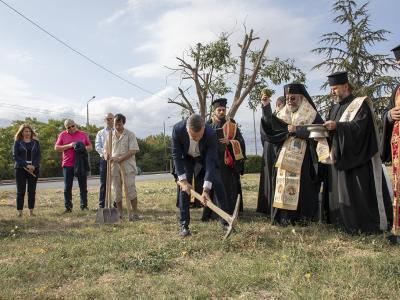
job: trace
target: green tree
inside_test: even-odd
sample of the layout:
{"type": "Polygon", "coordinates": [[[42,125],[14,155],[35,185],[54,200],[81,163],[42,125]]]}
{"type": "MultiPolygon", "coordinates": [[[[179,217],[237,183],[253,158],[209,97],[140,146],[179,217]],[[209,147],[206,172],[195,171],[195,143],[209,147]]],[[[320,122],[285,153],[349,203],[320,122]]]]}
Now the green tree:
{"type": "Polygon", "coordinates": [[[143,139],[138,139],[140,151],[136,156],[137,163],[141,170],[145,172],[164,171],[169,169],[170,152],[171,138],[163,134],[159,134],[157,135],[151,135],[143,139]]]}
{"type": "Polygon", "coordinates": [[[233,100],[228,115],[233,118],[243,101],[250,95],[251,103],[259,102],[259,90],[269,84],[277,84],[293,79],[304,81],[305,77],[303,72],[294,66],[293,60],[282,60],[278,58],[270,59],[266,58],[266,52],[269,42],[267,38],[259,49],[254,49],[254,42],[259,39],[251,28],[250,32],[245,32],[242,42],[238,44],[240,52],[239,56],[233,56],[229,40],[230,35],[223,32],[217,40],[204,45],[199,43],[194,47],[190,47],[183,57],[177,57],[178,66],[170,69],[180,74],[181,82],[188,82],[193,83],[196,96],[193,100],[189,98],[192,87],[185,89],[178,87],[179,95],[173,99],[169,99],[169,103],[177,104],[187,113],[193,113],[197,110],[202,117],[206,118],[210,111],[210,104],[216,97],[232,92],[233,100]],[[252,93],[255,87],[258,92],[252,93]],[[234,90],[229,86],[235,86],[234,90]]]}
{"type": "MultiPolygon", "coordinates": [[[[13,121],[11,125],[4,128],[0,128],[0,157],[1,179],[8,179],[13,178],[13,168],[14,162],[12,156],[12,148],[14,141],[14,136],[21,124],[26,123],[30,124],[38,135],[38,138],[40,143],[42,159],[41,158],[40,175],[42,177],[47,177],[62,176],[61,159],[61,154],[54,150],[54,145],[60,132],[64,130],[63,120],[57,120],[51,119],[46,123],[38,121],[36,118],[27,118],[24,120],[13,121]]],[[[98,174],[98,167],[99,155],[93,150],[90,157],[91,161],[92,174],[98,174]]],[[[93,144],[94,144],[95,135],[99,129],[95,126],[89,125],[89,132],[86,127],[81,127],[81,129],[88,133],[93,144]]]]}
{"type": "MultiPolygon", "coordinates": [[[[390,70],[400,70],[394,60],[387,55],[370,53],[370,49],[378,43],[386,40],[385,36],[390,32],[384,29],[374,30],[370,29],[370,16],[368,12],[368,2],[358,6],[354,0],[340,0],[333,3],[332,10],[336,15],[332,23],[338,23],[344,27],[344,33],[332,32],[322,35],[320,42],[323,46],[313,49],[312,52],[317,54],[324,55],[326,59],[322,62],[314,66],[313,69],[324,69],[331,73],[337,71],[347,71],[349,76],[349,80],[354,88],[353,93],[357,96],[365,95],[371,98],[374,102],[374,107],[379,119],[383,108],[386,104],[388,99],[387,95],[399,81],[399,77],[392,77],[387,75],[390,70]]],[[[332,103],[330,95],[319,95],[315,97],[316,104],[325,116],[332,103]]],[[[326,81],[320,88],[324,90],[327,86],[326,81]]]]}

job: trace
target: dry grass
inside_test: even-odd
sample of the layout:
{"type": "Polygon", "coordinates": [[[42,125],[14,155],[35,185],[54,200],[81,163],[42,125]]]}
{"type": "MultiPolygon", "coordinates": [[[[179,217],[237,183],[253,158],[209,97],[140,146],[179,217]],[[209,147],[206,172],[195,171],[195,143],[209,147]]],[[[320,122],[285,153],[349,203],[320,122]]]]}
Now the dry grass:
{"type": "MultiPolygon", "coordinates": [[[[175,187],[172,181],[138,182],[139,204],[145,219],[134,223],[124,222],[119,225],[94,225],[95,211],[83,212],[76,210],[71,214],[62,216],[63,198],[61,190],[38,191],[37,217],[16,218],[14,193],[0,192],[0,299],[140,299],[188,298],[200,299],[217,298],[263,299],[397,299],[400,291],[400,249],[389,245],[382,236],[348,236],[327,225],[311,225],[307,227],[272,227],[263,216],[254,213],[258,188],[258,175],[246,175],[243,181],[245,201],[245,212],[235,232],[228,241],[222,241],[222,231],[217,223],[200,223],[200,210],[192,211],[192,237],[185,239],[180,238],[178,232],[175,187]]],[[[97,190],[91,190],[89,202],[95,208],[98,195],[97,190]]],[[[79,206],[76,190],[74,196],[75,207],[79,206]]]]}

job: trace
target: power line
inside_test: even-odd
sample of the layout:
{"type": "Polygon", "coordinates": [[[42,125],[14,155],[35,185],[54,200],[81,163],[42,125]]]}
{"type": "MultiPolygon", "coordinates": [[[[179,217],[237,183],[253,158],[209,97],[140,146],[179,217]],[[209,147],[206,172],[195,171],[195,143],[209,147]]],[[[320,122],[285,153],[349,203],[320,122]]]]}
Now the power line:
{"type": "Polygon", "coordinates": [[[16,111],[21,112],[21,110],[27,110],[35,112],[41,114],[45,115],[54,114],[73,116],[84,119],[84,117],[75,113],[71,112],[54,111],[46,109],[40,109],[32,107],[20,105],[12,104],[1,102],[0,103],[0,107],[7,108],[5,109],[10,109],[16,111]]]}
{"type": "Polygon", "coordinates": [[[159,97],[159,98],[164,99],[164,98],[153,92],[136,84],[129,80],[117,74],[108,68],[98,63],[86,55],[79,51],[74,48],[67,43],[57,37],[35,22],[4,1],[0,0],[0,2],[19,15],[34,26],[48,35],[69,49],[82,57],[91,63],[119,79],[127,83],[148,94],[159,97]]]}

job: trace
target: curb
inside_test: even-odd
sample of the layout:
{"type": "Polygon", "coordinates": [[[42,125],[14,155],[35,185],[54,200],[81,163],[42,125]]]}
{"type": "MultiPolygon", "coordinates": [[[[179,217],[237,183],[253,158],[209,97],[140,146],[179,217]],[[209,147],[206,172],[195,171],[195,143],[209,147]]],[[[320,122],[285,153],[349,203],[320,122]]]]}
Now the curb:
{"type": "MultiPolygon", "coordinates": [[[[63,177],[54,177],[40,178],[40,176],[37,182],[46,182],[63,181],[63,177]]],[[[171,173],[168,171],[160,171],[158,172],[143,172],[139,175],[136,176],[147,175],[162,174],[171,173]]],[[[8,180],[1,180],[0,182],[0,186],[7,185],[14,185],[15,183],[15,179],[12,179],[8,180]]],[[[88,179],[99,179],[100,177],[99,175],[96,175],[92,176],[88,176],[88,179]]]]}

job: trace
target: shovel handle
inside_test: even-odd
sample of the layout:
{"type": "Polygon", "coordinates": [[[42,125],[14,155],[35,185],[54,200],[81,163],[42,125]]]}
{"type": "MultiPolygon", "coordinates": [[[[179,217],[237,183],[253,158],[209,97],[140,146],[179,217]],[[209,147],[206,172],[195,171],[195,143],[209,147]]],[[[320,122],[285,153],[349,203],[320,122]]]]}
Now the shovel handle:
{"type": "MultiPolygon", "coordinates": [[[[231,216],[223,210],[217,206],[209,199],[206,203],[206,206],[209,208],[221,217],[230,224],[233,222],[231,221],[233,221],[231,216]]],[[[192,188],[190,191],[190,194],[200,201],[202,201],[202,196],[194,190],[192,188]]],[[[183,184],[178,181],[177,180],[177,184],[182,188],[183,184]]]]}

